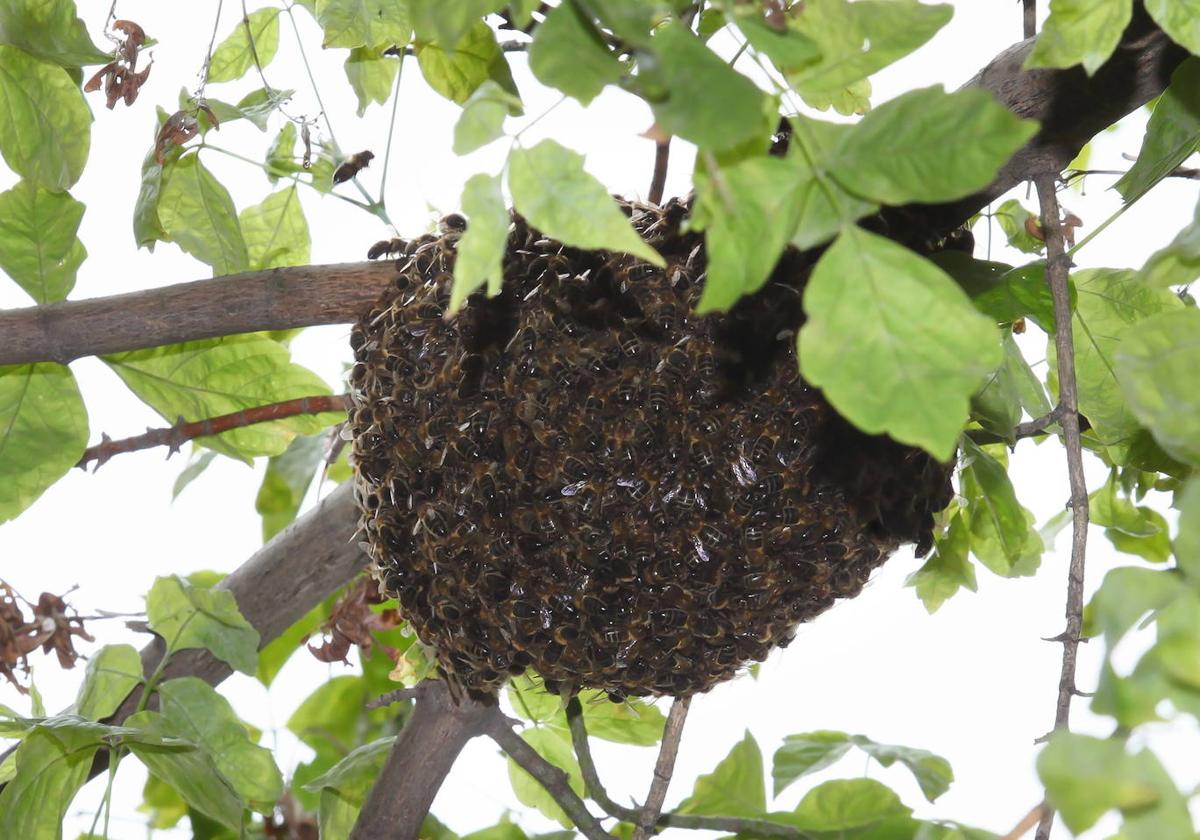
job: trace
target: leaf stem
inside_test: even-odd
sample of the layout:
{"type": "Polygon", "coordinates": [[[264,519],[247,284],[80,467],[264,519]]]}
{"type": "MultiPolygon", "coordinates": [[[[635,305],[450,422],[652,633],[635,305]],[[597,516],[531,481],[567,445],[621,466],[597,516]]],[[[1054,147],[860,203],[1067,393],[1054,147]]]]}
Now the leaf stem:
{"type": "MultiPolygon", "coordinates": [[[[404,56],[400,55],[397,70],[395,88],[393,95],[393,106],[389,127],[379,189],[379,205],[381,209],[386,207],[386,186],[390,160],[393,144],[393,139],[397,118],[399,97],[404,61],[404,56]]],[[[391,225],[394,232],[398,233],[394,225],[391,225]]]]}

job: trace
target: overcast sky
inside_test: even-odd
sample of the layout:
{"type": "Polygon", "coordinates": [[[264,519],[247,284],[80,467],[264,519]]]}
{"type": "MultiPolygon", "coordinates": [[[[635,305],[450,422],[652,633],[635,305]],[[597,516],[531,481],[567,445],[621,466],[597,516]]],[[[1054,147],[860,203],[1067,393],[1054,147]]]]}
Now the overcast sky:
{"type": "MultiPolygon", "coordinates": [[[[668,803],[687,795],[696,774],[709,771],[749,728],[768,760],[786,734],[829,728],[861,733],[879,741],[929,749],[949,759],[958,778],[948,794],[931,807],[903,770],[865,767],[861,757],[848,757],[815,779],[871,775],[893,786],[919,816],[949,818],[1004,832],[1040,800],[1033,741],[1052,726],[1061,647],[1041,641],[1062,631],[1068,543],[1064,534],[1033,579],[1000,580],[981,568],[979,594],[959,594],[931,618],[903,581],[919,564],[908,549],[898,552],[857,599],[840,604],[800,631],[795,642],[766,662],[757,681],[744,676],[694,701],[668,803]]],[[[265,464],[249,468],[221,458],[173,503],[170,489],[186,458],[154,450],[119,456],[94,475],[72,471],[17,520],[0,526],[0,575],[27,597],[79,587],[71,596],[79,610],[136,611],[156,574],[233,570],[262,543],[253,503],[265,464]]],[[[71,298],[102,296],[207,277],[209,269],[166,243],[152,254],[134,249],[131,220],[142,158],[153,141],[155,104],[173,111],[180,87],[195,88],[216,3],[192,4],[184,15],[174,3],[118,0],[117,16],[137,21],[155,39],[154,69],[135,106],[107,111],[98,95],[89,98],[95,116],[90,164],[71,194],[89,206],[79,233],[89,253],[71,298]]],[[[474,173],[497,171],[507,146],[503,141],[462,159],[450,150],[456,107],[430,92],[411,59],[404,67],[386,199],[400,234],[414,236],[457,205],[462,183],[474,173]]],[[[571,100],[559,106],[526,135],[533,141],[547,135],[587,154],[589,168],[614,192],[644,197],[650,178],[654,145],[638,135],[652,123],[648,108],[632,96],[609,91],[584,111],[571,100]]],[[[1020,38],[1020,5],[1010,0],[970,0],[929,46],[874,78],[876,105],[908,89],[941,83],[952,89],[969,79],[986,59],[1020,38]]],[[[1197,197],[1196,181],[1164,183],[1075,257],[1080,266],[1137,266],[1189,219],[1197,197]]],[[[302,698],[325,676],[352,672],[297,654],[269,691],[240,675],[221,688],[247,720],[263,730],[285,772],[309,754],[282,726],[302,698]]],[[[492,742],[469,744],[434,805],[434,813],[458,832],[491,825],[506,808],[519,808],[492,742]]],[[[319,30],[299,8],[296,13],[337,138],[344,150],[373,149],[377,159],[362,181],[377,189],[390,109],[374,105],[360,121],[341,67],[346,50],[318,51],[319,30]]],[[[314,264],[359,261],[372,241],[393,235],[381,222],[343,203],[305,190],[314,264]]],[[[72,363],[89,410],[92,439],[132,435],[163,422],[96,359],[72,363]]],[[[1069,493],[1061,448],[1020,445],[1011,462],[1019,497],[1043,523],[1062,508],[1069,493]]],[[[596,748],[603,778],[618,801],[645,794],[656,750],[600,744],[596,748]]],[[[1186,791],[1200,784],[1197,727],[1181,723],[1146,726],[1146,736],[1186,791]]],[[[310,329],[293,343],[294,355],[340,390],[342,366],[350,357],[347,326],[310,329]]],[[[297,89],[290,113],[318,112],[285,15],[279,55],[266,71],[273,87],[297,89]]],[[[260,170],[208,151],[202,159],[229,188],[239,208],[262,201],[272,188],[260,170]]],[[[1109,178],[1097,177],[1061,197],[1064,205],[1083,219],[1086,233],[1120,205],[1109,178]]],[[[142,817],[134,812],[145,773],[130,759],[119,773],[112,837],[144,837],[142,817]]],[[[1140,144],[1146,114],[1139,112],[1095,143],[1094,167],[1123,169],[1140,144]]],[[[34,675],[52,711],[71,701],[83,668],[64,673],[38,654],[34,675]]],[[[280,125],[263,134],[240,122],[211,135],[211,142],[259,158],[280,125]]],[[[530,120],[559,99],[531,79],[521,55],[510,56],[530,120]]],[[[1088,549],[1088,594],[1115,563],[1127,564],[1097,530],[1088,549]]],[[[76,800],[66,837],[87,829],[104,788],[98,780],[76,800]]],[[[667,196],[689,189],[690,149],[674,142],[667,196]]],[[[1088,714],[1086,700],[1076,700],[1073,719],[1077,730],[1107,735],[1111,724],[1088,714]]],[[[1094,686],[1101,646],[1082,647],[1079,685],[1094,686]]],[[[252,78],[209,88],[207,95],[234,102],[259,83],[252,78]]],[[[101,642],[145,642],[113,623],[92,625],[101,642]]],[[[1031,362],[1044,359],[1044,338],[1033,327],[1021,340],[1031,362]]],[[[16,284],[0,282],[0,307],[29,305],[16,284]]],[[[84,3],[89,25],[101,45],[102,3],[84,3]]],[[[238,3],[226,3],[218,39],[229,33],[238,17],[238,3]]],[[[1028,259],[1005,249],[998,229],[991,257],[1017,263],[1028,259]]],[[[26,711],[28,700],[0,685],[0,702],[26,711]]],[[[1089,487],[1103,484],[1106,472],[1093,458],[1088,464],[1089,487]]],[[[792,808],[808,785],[795,785],[776,805],[792,808]]],[[[1086,836],[1104,838],[1114,827],[1108,820],[1086,836]]],[[[554,827],[536,816],[522,821],[530,829],[554,827]]],[[[0,162],[0,189],[16,181],[0,162]]],[[[985,256],[982,224],[976,256],[985,256]]]]}

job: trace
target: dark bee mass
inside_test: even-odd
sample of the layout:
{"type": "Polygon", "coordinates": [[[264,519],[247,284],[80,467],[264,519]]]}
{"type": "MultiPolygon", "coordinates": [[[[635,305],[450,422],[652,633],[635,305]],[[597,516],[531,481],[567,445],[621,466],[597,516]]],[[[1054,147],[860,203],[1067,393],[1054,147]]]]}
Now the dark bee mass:
{"type": "Polygon", "coordinates": [[[706,267],[701,237],[678,231],[687,208],[673,201],[664,208],[623,204],[635,227],[668,261],[661,270],[625,255],[583,251],[549,240],[514,215],[505,264],[504,292],[492,300],[476,294],[455,319],[444,319],[460,225],[443,223],[444,235],[402,243],[396,284],[354,330],[351,417],[362,527],[379,577],[421,639],[436,650],[442,672],[472,693],[495,691],[509,676],[533,667],[553,689],[600,688],[614,697],[702,692],[791,640],[798,624],[860,591],[872,571],[903,541],[929,548],[934,514],[950,500],[949,470],[920,451],[856,431],[799,377],[793,348],[809,257],[790,251],[763,290],[721,316],[693,316],[706,267]]]}

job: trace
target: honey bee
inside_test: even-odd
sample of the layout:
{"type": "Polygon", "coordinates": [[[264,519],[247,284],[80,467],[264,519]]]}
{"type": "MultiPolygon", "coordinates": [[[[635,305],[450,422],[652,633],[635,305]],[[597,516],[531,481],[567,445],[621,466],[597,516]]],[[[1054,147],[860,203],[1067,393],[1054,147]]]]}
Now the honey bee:
{"type": "Polygon", "coordinates": [[[405,241],[399,238],[393,238],[391,239],[378,241],[369,248],[367,252],[367,259],[372,260],[377,259],[383,256],[391,256],[403,254],[407,244],[405,241]]]}
{"type": "Polygon", "coordinates": [[[369,166],[375,155],[369,151],[362,151],[353,154],[336,168],[332,177],[332,183],[336,185],[351,180],[363,169],[369,166]]]}

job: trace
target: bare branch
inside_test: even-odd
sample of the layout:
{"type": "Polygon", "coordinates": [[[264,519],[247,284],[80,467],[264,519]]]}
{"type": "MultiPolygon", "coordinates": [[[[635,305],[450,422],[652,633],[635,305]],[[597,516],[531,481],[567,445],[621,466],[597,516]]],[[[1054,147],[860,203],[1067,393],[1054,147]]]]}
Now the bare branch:
{"type": "Polygon", "coordinates": [[[576,696],[567,703],[566,712],[573,745],[580,768],[587,795],[594,801],[608,814],[629,822],[635,822],[639,813],[634,809],[627,808],[616,803],[609,797],[600,779],[590,752],[590,747],[581,705],[576,696]]]}
{"type": "Polygon", "coordinates": [[[1034,436],[1042,432],[1050,426],[1059,422],[1062,412],[1061,404],[1046,414],[1025,423],[1020,423],[1013,429],[1017,439],[1021,439],[1034,436]]]}
{"type": "Polygon", "coordinates": [[[173,455],[185,441],[219,434],[234,429],[295,416],[338,411],[343,412],[351,408],[348,395],[315,395],[246,409],[241,411],[193,422],[181,422],[171,427],[147,430],[144,434],[114,441],[106,435],[102,435],[102,442],[86,449],[76,466],[84,470],[91,461],[95,461],[97,469],[115,455],[160,446],[169,446],[173,455]]]}
{"type": "Polygon", "coordinates": [[[405,700],[415,699],[418,695],[419,686],[412,688],[403,688],[394,690],[368,702],[364,707],[368,710],[373,710],[386,707],[405,700]]]}
{"type": "Polygon", "coordinates": [[[585,804],[571,788],[566,773],[547,761],[513,730],[505,720],[497,716],[489,721],[487,733],[514,761],[539,782],[554,799],[579,830],[590,840],[614,840],[613,836],[604,830],[599,821],[588,810],[585,804]]]}
{"type": "Polygon", "coordinates": [[[1036,36],[1036,0],[1022,0],[1023,8],[1023,37],[1027,39],[1036,36]]]}
{"type": "Polygon", "coordinates": [[[52,360],[64,364],[82,356],[99,355],[225,335],[353,321],[377,300],[397,273],[392,262],[364,263],[291,267],[232,275],[121,295],[78,301],[65,301],[37,307],[0,311],[0,366],[52,360]]]}
{"type": "Polygon", "coordinates": [[[668,168],[671,138],[668,136],[664,139],[656,141],[656,149],[654,167],[651,183],[646,200],[651,204],[661,205],[663,196],[668,168]]]}
{"type": "MultiPolygon", "coordinates": [[[[1073,516],[1072,544],[1066,603],[1066,628],[1061,637],[1063,653],[1056,705],[1055,729],[1069,728],[1071,699],[1078,692],[1075,683],[1076,663],[1082,628],[1083,594],[1088,517],[1088,496],[1083,467],[1072,329],[1072,316],[1067,277],[1072,263],[1066,253],[1060,220],[1061,214],[1056,195],[1056,174],[1042,174],[1035,179],[1040,202],[1042,227],[1046,235],[1047,257],[1046,279],[1052,293],[1055,317],[1055,343],[1058,365],[1060,419],[1067,456],[1070,490],[1070,505],[1073,516]]],[[[1048,840],[1053,822],[1053,811],[1047,805],[1038,827],[1037,840],[1048,840]]]]}
{"type": "Polygon", "coordinates": [[[646,801],[639,816],[636,828],[632,836],[634,840],[647,840],[652,834],[662,809],[671,778],[690,701],[690,697],[678,697],[673,703],[665,727],[659,754],[654,770],[653,779],[646,801]]]}
{"type": "Polygon", "coordinates": [[[1040,821],[1048,807],[1044,802],[1037,805],[1026,814],[1016,826],[1008,833],[996,840],[1018,840],[1022,837],[1040,821]]]}
{"type": "Polygon", "coordinates": [[[395,743],[360,812],[350,836],[351,840],[416,840],[431,804],[461,750],[469,740],[488,731],[493,724],[503,725],[504,719],[495,703],[485,704],[466,698],[456,703],[443,680],[426,680],[415,687],[416,700],[413,712],[395,743]]]}

